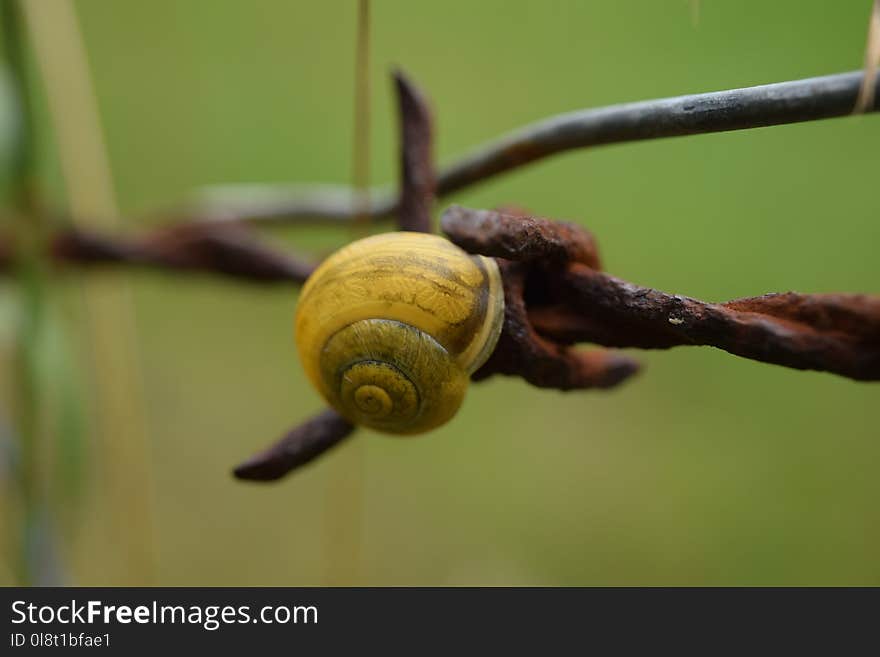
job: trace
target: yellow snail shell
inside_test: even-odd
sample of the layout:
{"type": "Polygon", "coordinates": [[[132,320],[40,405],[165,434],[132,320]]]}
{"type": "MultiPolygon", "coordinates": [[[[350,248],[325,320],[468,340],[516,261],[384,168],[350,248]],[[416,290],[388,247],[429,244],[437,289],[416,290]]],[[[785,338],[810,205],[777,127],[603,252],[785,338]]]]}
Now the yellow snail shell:
{"type": "Polygon", "coordinates": [[[461,405],[470,375],[485,362],[496,346],[503,322],[504,300],[499,268],[493,259],[469,254],[442,237],[423,233],[401,232],[376,235],[349,244],[326,259],[308,279],[302,291],[295,318],[295,336],[299,355],[308,378],[331,406],[352,423],[395,434],[416,434],[432,429],[448,421],[461,405]]]}

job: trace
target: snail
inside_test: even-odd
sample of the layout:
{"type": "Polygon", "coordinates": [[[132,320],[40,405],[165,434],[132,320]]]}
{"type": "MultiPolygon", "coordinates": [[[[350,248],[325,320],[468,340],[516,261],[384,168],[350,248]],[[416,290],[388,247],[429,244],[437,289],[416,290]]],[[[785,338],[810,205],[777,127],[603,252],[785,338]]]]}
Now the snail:
{"type": "Polygon", "coordinates": [[[390,434],[417,434],[436,428],[452,418],[463,401],[470,375],[484,363],[496,346],[503,322],[504,296],[498,264],[491,258],[469,254],[440,236],[413,232],[390,232],[352,242],[330,256],[310,276],[303,288],[295,316],[295,341],[306,376],[328,403],[350,422],[390,434]]]}

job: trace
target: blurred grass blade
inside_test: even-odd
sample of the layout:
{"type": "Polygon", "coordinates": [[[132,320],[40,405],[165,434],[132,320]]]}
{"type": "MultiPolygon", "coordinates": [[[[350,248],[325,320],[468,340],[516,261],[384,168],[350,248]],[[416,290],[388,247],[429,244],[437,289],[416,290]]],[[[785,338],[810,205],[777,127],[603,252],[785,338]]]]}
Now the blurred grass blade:
{"type": "Polygon", "coordinates": [[[20,127],[20,108],[16,98],[14,86],[8,67],[0,65],[0,184],[6,187],[13,176],[12,167],[15,157],[17,137],[20,127]]]}
{"type": "Polygon", "coordinates": [[[34,131],[23,23],[18,5],[12,0],[4,0],[0,6],[3,29],[3,46],[10,73],[9,104],[12,111],[14,130],[9,136],[9,182],[12,210],[8,211],[14,237],[20,247],[14,264],[18,297],[13,361],[14,381],[13,392],[19,449],[14,464],[15,491],[21,519],[14,539],[17,543],[15,565],[19,584],[53,584],[58,570],[56,561],[49,562],[46,555],[55,554],[50,544],[52,533],[48,528],[51,522],[46,505],[43,460],[47,412],[44,403],[47,396],[40,373],[40,353],[45,330],[45,319],[50,289],[41,247],[44,223],[34,192],[34,131]]]}
{"type": "MultiPolygon", "coordinates": [[[[146,435],[146,419],[142,404],[131,295],[126,278],[93,277],[83,280],[83,294],[92,367],[100,463],[99,479],[102,490],[98,498],[108,506],[97,511],[110,517],[107,544],[115,544],[124,572],[116,573],[114,579],[129,585],[148,584],[152,581],[154,556],[151,460],[146,435]]],[[[51,123],[54,127],[70,213],[81,227],[112,229],[119,224],[114,188],[87,57],[75,8],[69,0],[22,0],[37,60],[46,89],[51,123]]]]}
{"type": "Polygon", "coordinates": [[[48,391],[51,408],[51,428],[54,440],[52,453],[54,458],[52,481],[55,485],[56,505],[63,510],[75,510],[83,489],[83,469],[86,451],[85,436],[85,420],[82,397],[78,390],[80,381],[67,338],[63,328],[62,318],[53,312],[46,323],[44,343],[41,350],[43,387],[48,391]]]}

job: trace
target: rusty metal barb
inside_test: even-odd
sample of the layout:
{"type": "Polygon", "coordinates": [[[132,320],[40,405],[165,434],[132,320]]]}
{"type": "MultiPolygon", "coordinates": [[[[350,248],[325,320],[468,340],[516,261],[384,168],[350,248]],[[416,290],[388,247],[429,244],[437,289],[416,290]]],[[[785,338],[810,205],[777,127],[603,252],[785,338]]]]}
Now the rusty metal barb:
{"type": "Polygon", "coordinates": [[[394,78],[399,107],[401,140],[400,145],[400,173],[401,187],[399,204],[397,210],[399,226],[401,230],[420,232],[432,232],[432,221],[431,216],[433,208],[435,180],[433,160],[433,133],[431,112],[425,97],[408,79],[401,71],[395,71],[394,78]]]}
{"type": "Polygon", "coordinates": [[[273,481],[282,477],[292,470],[308,463],[349,437],[354,430],[353,426],[332,409],[326,409],[309,420],[295,427],[274,444],[236,467],[232,472],[237,479],[256,481],[273,481]]]}

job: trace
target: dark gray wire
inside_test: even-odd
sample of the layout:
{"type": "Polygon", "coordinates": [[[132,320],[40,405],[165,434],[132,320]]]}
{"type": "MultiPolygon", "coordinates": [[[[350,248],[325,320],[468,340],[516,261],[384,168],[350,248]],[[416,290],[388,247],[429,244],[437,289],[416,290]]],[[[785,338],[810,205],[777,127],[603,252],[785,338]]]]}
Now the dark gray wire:
{"type": "MultiPolygon", "coordinates": [[[[556,116],[528,125],[497,140],[476,148],[472,153],[442,169],[438,177],[437,194],[443,196],[511,170],[565,151],[617,143],[737,130],[818,120],[852,114],[864,74],[861,70],[845,73],[738,89],[630,103],[577,111],[556,116]]],[[[229,220],[253,220],[282,223],[310,220],[347,222],[357,214],[349,190],[336,189],[306,196],[299,194],[276,197],[269,206],[241,204],[236,210],[218,218],[229,220]]],[[[393,214],[397,195],[384,190],[373,190],[370,214],[377,219],[393,214]]],[[[867,112],[880,110],[879,93],[867,112]]]]}
{"type": "MultiPolygon", "coordinates": [[[[477,148],[473,153],[443,169],[438,180],[438,193],[445,194],[460,190],[476,182],[552,155],[570,150],[615,143],[736,130],[817,120],[852,114],[863,77],[863,71],[846,73],[738,89],[638,102],[577,111],[553,117],[527,126],[490,144],[477,148]]],[[[869,111],[878,111],[880,100],[876,99],[869,111]]]]}

